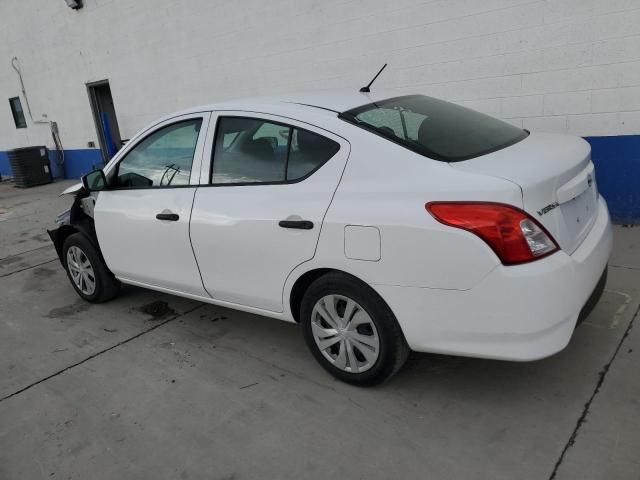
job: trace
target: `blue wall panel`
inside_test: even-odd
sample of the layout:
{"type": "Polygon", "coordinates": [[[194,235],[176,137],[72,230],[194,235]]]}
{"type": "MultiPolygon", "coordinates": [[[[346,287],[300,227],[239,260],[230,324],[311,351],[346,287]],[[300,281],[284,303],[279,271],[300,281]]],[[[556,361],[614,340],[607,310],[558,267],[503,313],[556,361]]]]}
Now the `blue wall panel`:
{"type": "Polygon", "coordinates": [[[5,151],[0,151],[0,176],[9,176],[11,175],[11,171],[7,152],[5,151]]]}
{"type": "Polygon", "coordinates": [[[52,174],[55,179],[64,178],[64,165],[59,165],[58,163],[60,160],[58,156],[58,151],[54,150],[48,150],[49,162],[51,169],[52,174]]]}
{"type": "MultiPolygon", "coordinates": [[[[58,166],[58,156],[56,151],[49,150],[49,159],[51,168],[54,178],[78,178],[94,169],[103,167],[101,151],[98,149],[73,149],[65,151],[64,165],[58,166]]],[[[7,152],[5,151],[0,151],[0,174],[3,176],[11,176],[11,170],[7,152]]]]}
{"type": "Polygon", "coordinates": [[[640,223],[640,135],[619,136],[586,137],[592,148],[592,158],[595,166],[597,183],[600,192],[606,200],[613,220],[617,223],[640,223]]]}
{"type": "Polygon", "coordinates": [[[75,149],[73,150],[65,150],[65,160],[64,162],[65,178],[72,178],[77,179],[93,170],[104,166],[100,149],[75,149]]]}

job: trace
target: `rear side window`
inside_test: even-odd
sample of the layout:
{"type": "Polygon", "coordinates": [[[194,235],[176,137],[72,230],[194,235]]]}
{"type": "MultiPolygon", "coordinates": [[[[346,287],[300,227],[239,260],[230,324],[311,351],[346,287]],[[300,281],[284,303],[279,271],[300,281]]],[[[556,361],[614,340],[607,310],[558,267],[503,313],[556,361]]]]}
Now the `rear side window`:
{"type": "Polygon", "coordinates": [[[293,129],[287,168],[287,180],[294,180],[304,177],[318,168],[339,151],[339,144],[327,138],[309,131],[300,129],[293,129]]]}
{"type": "Polygon", "coordinates": [[[448,102],[420,95],[411,95],[384,100],[344,112],[339,116],[343,119],[379,134],[416,152],[437,160],[452,162],[469,159],[507,147],[527,137],[527,132],[495,118],[448,102]]]}
{"type": "Polygon", "coordinates": [[[254,118],[234,117],[221,117],[218,122],[211,177],[211,184],[243,184],[282,183],[300,180],[311,174],[332,157],[339,149],[339,144],[327,138],[312,132],[287,125],[254,118]]]}

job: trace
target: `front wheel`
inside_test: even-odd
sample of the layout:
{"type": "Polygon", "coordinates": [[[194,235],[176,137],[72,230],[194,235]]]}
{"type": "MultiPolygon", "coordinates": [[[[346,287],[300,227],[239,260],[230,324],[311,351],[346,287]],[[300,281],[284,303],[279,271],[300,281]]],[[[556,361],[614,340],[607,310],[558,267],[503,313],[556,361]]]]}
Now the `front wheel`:
{"type": "Polygon", "coordinates": [[[84,299],[93,303],[101,303],[111,299],[117,295],[120,287],[120,283],[109,270],[97,250],[89,240],[82,233],[75,233],[67,237],[63,245],[62,254],[63,262],[69,279],[76,292],[84,299]]]}
{"type": "Polygon", "coordinates": [[[331,273],[321,277],[310,286],[304,296],[301,307],[301,322],[306,342],[318,362],[335,377],[352,384],[367,385],[379,383],[390,377],[400,369],[408,357],[409,349],[395,317],[382,298],[369,286],[350,276],[339,273],[331,273]]]}

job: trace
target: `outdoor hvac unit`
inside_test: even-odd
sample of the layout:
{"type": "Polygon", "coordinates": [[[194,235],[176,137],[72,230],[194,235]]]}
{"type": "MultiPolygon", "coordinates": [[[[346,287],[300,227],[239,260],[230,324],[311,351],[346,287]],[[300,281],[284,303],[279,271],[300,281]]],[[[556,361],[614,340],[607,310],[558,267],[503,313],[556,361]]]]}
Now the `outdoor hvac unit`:
{"type": "Polygon", "coordinates": [[[29,147],[15,149],[8,152],[8,155],[13,177],[15,187],[24,188],[49,183],[53,180],[50,166],[47,148],[43,146],[29,147]]]}

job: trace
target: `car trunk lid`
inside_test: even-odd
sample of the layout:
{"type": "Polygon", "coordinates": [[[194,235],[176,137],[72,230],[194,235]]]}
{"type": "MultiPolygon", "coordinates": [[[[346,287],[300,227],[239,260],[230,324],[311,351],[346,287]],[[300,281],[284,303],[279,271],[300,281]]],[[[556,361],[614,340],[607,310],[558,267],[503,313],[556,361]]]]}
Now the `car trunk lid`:
{"type": "Polygon", "coordinates": [[[525,139],[507,148],[469,160],[449,164],[454,168],[470,172],[484,174],[505,179],[517,184],[522,189],[523,209],[539,222],[551,233],[562,249],[570,254],[574,252],[588,234],[595,220],[598,196],[589,144],[579,137],[553,134],[532,133],[525,139]]]}

